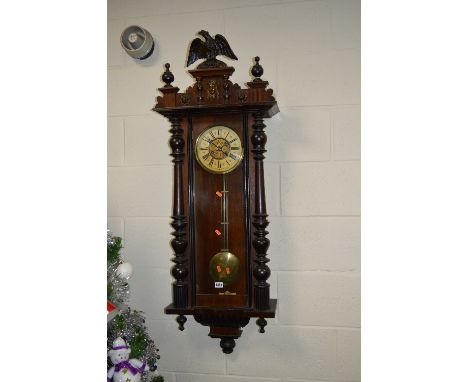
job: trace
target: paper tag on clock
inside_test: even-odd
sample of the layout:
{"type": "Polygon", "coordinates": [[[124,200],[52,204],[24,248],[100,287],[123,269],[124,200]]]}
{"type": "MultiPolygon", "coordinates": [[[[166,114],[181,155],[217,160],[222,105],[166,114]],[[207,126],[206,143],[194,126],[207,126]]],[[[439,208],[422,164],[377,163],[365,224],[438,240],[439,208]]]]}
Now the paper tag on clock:
{"type": "Polygon", "coordinates": [[[223,287],[223,282],[215,282],[215,288],[223,288],[224,286],[223,287]]]}

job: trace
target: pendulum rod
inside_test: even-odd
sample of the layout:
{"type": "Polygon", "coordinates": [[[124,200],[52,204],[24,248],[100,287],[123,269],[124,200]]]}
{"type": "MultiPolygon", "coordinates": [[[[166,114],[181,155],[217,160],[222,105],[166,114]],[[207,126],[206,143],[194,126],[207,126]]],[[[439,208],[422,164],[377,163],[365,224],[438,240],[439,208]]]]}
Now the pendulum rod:
{"type": "Polygon", "coordinates": [[[229,252],[229,245],[228,234],[229,230],[228,213],[228,195],[229,191],[227,189],[227,182],[226,175],[223,173],[222,178],[223,187],[222,185],[221,210],[221,221],[222,231],[223,243],[223,247],[221,251],[229,252]]]}

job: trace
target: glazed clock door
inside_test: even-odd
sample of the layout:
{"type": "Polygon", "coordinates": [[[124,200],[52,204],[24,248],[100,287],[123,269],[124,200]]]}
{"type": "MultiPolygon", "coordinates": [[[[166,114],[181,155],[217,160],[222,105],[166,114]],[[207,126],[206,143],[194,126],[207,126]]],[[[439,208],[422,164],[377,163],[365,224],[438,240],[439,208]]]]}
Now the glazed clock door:
{"type": "Polygon", "coordinates": [[[195,306],[215,306],[244,307],[248,305],[247,280],[248,271],[247,260],[247,230],[246,222],[247,204],[244,197],[245,187],[245,161],[244,154],[245,146],[244,137],[243,118],[240,113],[238,118],[214,117],[192,117],[193,169],[193,192],[194,236],[194,255],[196,260],[195,306]]]}

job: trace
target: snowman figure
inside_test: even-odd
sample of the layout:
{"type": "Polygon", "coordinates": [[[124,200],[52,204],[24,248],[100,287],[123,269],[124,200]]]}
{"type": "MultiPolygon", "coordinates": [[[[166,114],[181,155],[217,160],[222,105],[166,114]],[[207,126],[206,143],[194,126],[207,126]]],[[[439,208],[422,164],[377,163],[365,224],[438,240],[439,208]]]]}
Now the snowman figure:
{"type": "Polygon", "coordinates": [[[112,349],[108,353],[110,359],[114,366],[109,369],[107,376],[107,382],[140,382],[142,373],[149,370],[149,368],[146,364],[137,359],[129,359],[129,357],[131,350],[120,336],[113,343],[112,349]]]}

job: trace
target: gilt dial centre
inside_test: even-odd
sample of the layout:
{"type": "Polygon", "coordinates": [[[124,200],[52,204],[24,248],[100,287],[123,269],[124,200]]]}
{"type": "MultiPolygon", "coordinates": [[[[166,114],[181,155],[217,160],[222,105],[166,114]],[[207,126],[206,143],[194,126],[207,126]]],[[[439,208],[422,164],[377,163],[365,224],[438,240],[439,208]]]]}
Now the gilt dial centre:
{"type": "Polygon", "coordinates": [[[223,138],[216,138],[211,142],[209,146],[209,150],[210,156],[214,158],[214,159],[221,160],[227,157],[229,153],[231,150],[229,142],[223,138]]]}

